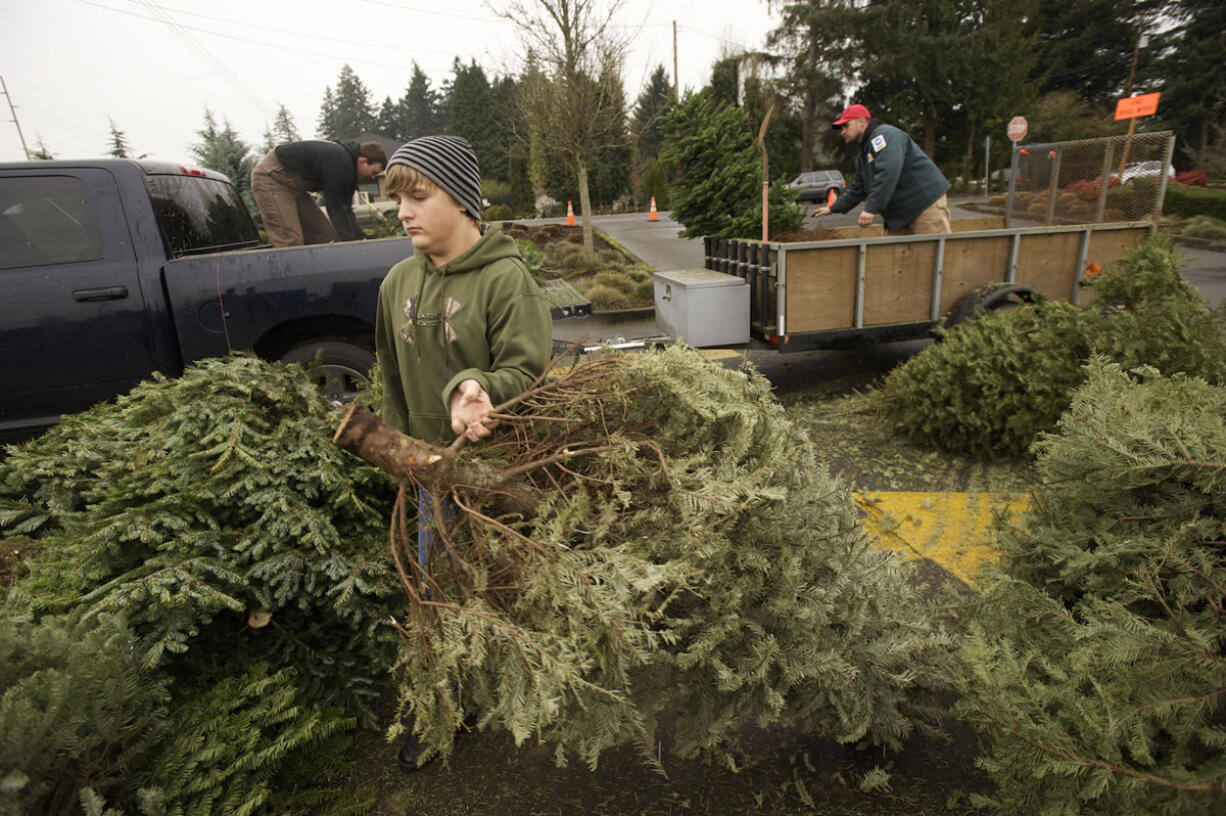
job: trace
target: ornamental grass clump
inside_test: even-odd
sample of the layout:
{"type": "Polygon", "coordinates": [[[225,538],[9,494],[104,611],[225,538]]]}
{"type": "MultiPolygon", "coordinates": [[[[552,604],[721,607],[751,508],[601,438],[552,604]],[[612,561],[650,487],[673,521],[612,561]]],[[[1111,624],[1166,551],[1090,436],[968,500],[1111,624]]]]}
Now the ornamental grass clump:
{"type": "Polygon", "coordinates": [[[1153,369],[1126,370],[1096,357],[1055,434],[1045,435],[1036,447],[1041,481],[1027,515],[997,538],[1003,561],[978,584],[979,599],[964,656],[970,672],[958,713],[990,737],[991,749],[981,760],[998,788],[988,801],[999,813],[1197,816],[1226,812],[1226,389],[1187,376],[1162,377],[1153,369]]]}
{"type": "Polygon", "coordinates": [[[876,402],[887,419],[915,441],[956,452],[984,456],[1024,454],[1041,432],[1052,430],[1084,376],[1082,367],[1093,354],[1102,354],[1127,368],[1150,364],[1166,374],[1187,373],[1214,383],[1226,382],[1226,306],[1209,311],[1203,298],[1186,284],[1181,273],[1181,259],[1168,239],[1156,238],[1140,245],[1100,275],[1086,282],[1093,301],[1083,309],[1064,302],[1043,301],[1011,311],[989,312],[940,334],[941,340],[889,374],[876,393],[876,402]]]}
{"type": "MultiPolygon", "coordinates": [[[[407,488],[393,524],[394,550],[411,610],[399,620],[403,718],[446,754],[465,710],[477,716],[478,726],[554,745],[558,762],[576,757],[594,766],[604,749],[635,743],[649,762],[659,755],[661,717],[669,717],[674,752],[739,764],[745,726],[784,726],[833,739],[897,747],[926,719],[925,692],[948,686],[952,640],[928,615],[897,555],[869,546],[848,486],[833,479],[757,373],[728,371],[679,346],[662,351],[605,357],[541,382],[498,414],[504,426],[477,446],[437,450],[385,429],[339,429],[337,440],[383,450],[400,463],[412,458],[423,466],[401,477],[446,503],[428,566],[419,568],[407,488]]],[[[353,424],[377,425],[377,419],[354,417],[353,424]]]]}

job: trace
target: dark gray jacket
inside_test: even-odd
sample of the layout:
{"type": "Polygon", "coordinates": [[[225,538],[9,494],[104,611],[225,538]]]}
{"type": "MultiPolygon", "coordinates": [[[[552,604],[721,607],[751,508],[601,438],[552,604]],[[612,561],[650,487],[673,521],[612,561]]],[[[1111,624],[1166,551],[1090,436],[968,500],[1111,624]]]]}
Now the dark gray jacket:
{"type": "Polygon", "coordinates": [[[357,187],[357,173],[358,143],[351,141],[321,141],[312,140],[282,144],[275,148],[276,157],[286,169],[302,177],[307,183],[307,190],[322,191],[328,216],[341,241],[361,240],[364,236],[358,225],[352,207],[352,196],[357,187]]]}
{"type": "Polygon", "coordinates": [[[904,131],[873,118],[869,120],[855,163],[855,180],[830,207],[832,213],[846,213],[866,198],[865,211],[882,216],[887,230],[894,231],[905,226],[946,193],[950,185],[933,162],[904,131]]]}

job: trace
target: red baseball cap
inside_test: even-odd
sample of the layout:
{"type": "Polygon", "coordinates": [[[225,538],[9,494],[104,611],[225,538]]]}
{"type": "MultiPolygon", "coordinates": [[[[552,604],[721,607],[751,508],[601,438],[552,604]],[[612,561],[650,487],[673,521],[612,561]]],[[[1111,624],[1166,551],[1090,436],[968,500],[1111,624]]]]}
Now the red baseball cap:
{"type": "Polygon", "coordinates": [[[858,104],[853,104],[845,109],[837,120],[831,124],[834,127],[840,127],[852,119],[863,118],[871,118],[871,114],[865,105],[858,104]]]}

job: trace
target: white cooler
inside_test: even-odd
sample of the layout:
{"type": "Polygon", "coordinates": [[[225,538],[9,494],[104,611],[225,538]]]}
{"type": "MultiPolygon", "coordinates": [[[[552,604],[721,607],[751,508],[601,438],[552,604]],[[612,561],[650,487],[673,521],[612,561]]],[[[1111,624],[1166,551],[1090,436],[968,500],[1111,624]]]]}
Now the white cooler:
{"type": "Polygon", "coordinates": [[[750,290],[746,281],[736,276],[705,269],[658,272],[654,275],[654,301],[657,327],[664,333],[674,336],[695,347],[706,347],[741,344],[749,342],[750,306],[750,290]]]}

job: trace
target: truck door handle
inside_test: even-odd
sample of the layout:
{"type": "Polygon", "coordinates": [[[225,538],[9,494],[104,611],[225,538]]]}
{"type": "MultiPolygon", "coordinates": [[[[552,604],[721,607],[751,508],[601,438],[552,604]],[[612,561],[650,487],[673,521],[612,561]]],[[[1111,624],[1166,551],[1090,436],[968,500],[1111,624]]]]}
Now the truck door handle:
{"type": "Polygon", "coordinates": [[[112,286],[106,287],[93,288],[73,290],[73,295],[75,301],[82,302],[92,302],[108,300],[123,299],[128,296],[128,291],[126,286],[112,286]]]}

